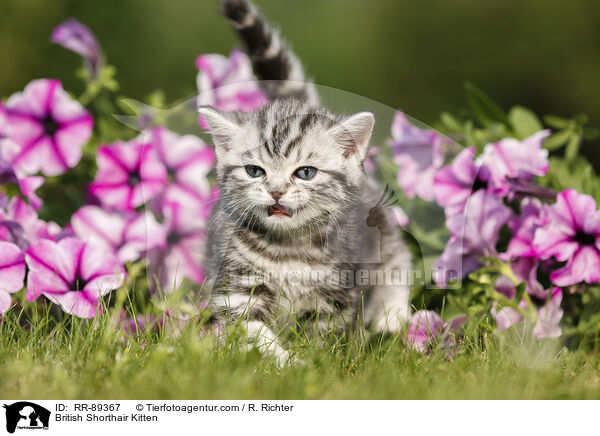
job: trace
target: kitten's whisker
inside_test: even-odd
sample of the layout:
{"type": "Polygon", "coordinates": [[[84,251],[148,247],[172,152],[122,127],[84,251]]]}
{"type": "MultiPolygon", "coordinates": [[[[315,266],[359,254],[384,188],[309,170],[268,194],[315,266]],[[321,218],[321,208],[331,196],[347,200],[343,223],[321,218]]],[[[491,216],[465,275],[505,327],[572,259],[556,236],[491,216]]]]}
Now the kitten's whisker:
{"type": "MultiPolygon", "coordinates": [[[[218,228],[215,230],[215,234],[218,230],[220,230],[221,226],[237,211],[237,208],[232,208],[231,212],[226,215],[228,216],[224,216],[216,214],[215,213],[214,220],[215,220],[220,217],[222,221],[218,228]]],[[[210,222],[209,220],[209,224],[207,230],[207,234],[210,230],[210,228],[214,223],[213,219],[212,218],[210,222]]],[[[241,198],[235,206],[237,206],[237,204],[242,204],[243,199],[242,201],[241,198]]],[[[227,207],[225,207],[223,211],[227,212],[227,207]]]]}

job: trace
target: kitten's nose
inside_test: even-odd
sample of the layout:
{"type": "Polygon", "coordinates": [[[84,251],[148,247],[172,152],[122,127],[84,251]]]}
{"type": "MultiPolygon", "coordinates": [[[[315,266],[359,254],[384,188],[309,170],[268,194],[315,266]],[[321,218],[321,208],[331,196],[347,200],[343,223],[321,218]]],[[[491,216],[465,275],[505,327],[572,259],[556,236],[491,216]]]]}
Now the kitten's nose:
{"type": "Polygon", "coordinates": [[[285,192],[275,191],[271,192],[270,193],[273,198],[273,199],[278,200],[285,194],[285,192]]]}

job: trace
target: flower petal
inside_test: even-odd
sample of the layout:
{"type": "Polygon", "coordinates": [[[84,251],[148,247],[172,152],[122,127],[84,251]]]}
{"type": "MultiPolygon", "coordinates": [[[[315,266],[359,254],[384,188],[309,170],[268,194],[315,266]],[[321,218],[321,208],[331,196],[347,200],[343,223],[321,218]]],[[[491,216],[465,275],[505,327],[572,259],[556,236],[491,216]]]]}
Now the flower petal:
{"type": "Polygon", "coordinates": [[[553,272],[550,276],[551,281],[558,286],[568,286],[579,283],[584,281],[590,283],[600,283],[600,252],[594,247],[587,246],[577,250],[572,258],[567,263],[564,267],[553,272]]]}
{"type": "Polygon", "coordinates": [[[558,337],[563,333],[559,325],[560,322],[564,313],[560,306],[562,299],[562,290],[559,288],[553,288],[551,297],[544,307],[540,308],[537,314],[538,320],[533,331],[534,336],[540,339],[543,338],[551,338],[558,337]]]}
{"type": "Polygon", "coordinates": [[[54,293],[62,293],[68,291],[68,284],[74,280],[76,271],[76,263],[79,254],[77,242],[73,242],[74,238],[67,238],[57,243],[53,241],[42,239],[38,240],[27,249],[26,254],[26,261],[30,271],[28,278],[28,284],[27,297],[28,301],[32,301],[41,294],[54,293]]]}
{"type": "Polygon", "coordinates": [[[23,92],[14,94],[7,100],[6,107],[10,112],[17,112],[21,114],[27,114],[38,118],[42,118],[49,114],[49,110],[51,106],[52,100],[56,91],[62,88],[60,81],[51,79],[39,79],[31,82],[26,86],[23,92]]]}
{"type": "Polygon", "coordinates": [[[88,27],[76,20],[71,18],[63,22],[54,28],[51,37],[51,41],[64,47],[82,56],[90,65],[94,74],[102,62],[102,51],[96,39],[91,31],[88,27]]]}
{"type": "Polygon", "coordinates": [[[434,194],[436,201],[440,206],[444,207],[448,216],[461,213],[468,199],[472,192],[478,170],[473,161],[475,149],[471,147],[464,150],[454,159],[453,163],[438,170],[434,177],[434,194]]]}
{"type": "Polygon", "coordinates": [[[0,241],[0,294],[5,293],[13,293],[18,291],[23,288],[25,276],[25,261],[24,254],[18,246],[9,242],[0,241]]]}
{"type": "Polygon", "coordinates": [[[441,136],[435,131],[421,129],[411,124],[402,111],[397,111],[392,126],[392,139],[390,143],[395,163],[399,165],[398,182],[408,197],[412,198],[416,195],[427,201],[433,200],[433,183],[435,171],[443,164],[443,155],[441,149],[441,136]]]}
{"type": "Polygon", "coordinates": [[[9,310],[12,301],[11,298],[10,294],[5,292],[0,291],[0,315],[4,313],[9,310]]]}
{"type": "MultiPolygon", "coordinates": [[[[198,98],[198,106],[210,105],[220,110],[229,111],[238,110],[247,111],[252,110],[268,102],[267,97],[254,78],[251,63],[247,55],[238,50],[233,50],[229,58],[220,55],[212,54],[199,56],[196,60],[196,67],[200,70],[197,76],[198,98]]],[[[201,119],[200,123],[203,127],[206,123],[201,119]]]]}
{"type": "Polygon", "coordinates": [[[430,344],[436,341],[438,336],[444,329],[446,324],[435,311],[427,310],[421,310],[414,313],[409,320],[408,325],[408,335],[407,340],[408,344],[420,352],[424,352],[430,344]]]}
{"type": "Polygon", "coordinates": [[[85,291],[96,296],[101,296],[120,286],[123,282],[125,275],[125,271],[123,267],[116,257],[111,253],[106,252],[102,247],[93,243],[87,243],[83,249],[80,258],[80,272],[82,278],[89,281],[84,288],[85,291]]]}
{"type": "Polygon", "coordinates": [[[86,242],[90,241],[100,245],[108,251],[113,252],[122,244],[122,240],[127,221],[122,214],[114,213],[110,213],[96,206],[84,206],[74,213],[71,219],[71,225],[76,235],[86,242]]]}
{"type": "Polygon", "coordinates": [[[60,294],[46,294],[47,298],[54,303],[60,305],[65,312],[78,317],[90,319],[96,316],[96,314],[101,311],[96,299],[95,301],[91,299],[83,292],[67,292],[60,294]]]}
{"type": "Polygon", "coordinates": [[[502,331],[512,326],[521,322],[522,318],[518,311],[513,308],[509,307],[499,307],[497,308],[492,308],[490,311],[495,320],[497,324],[498,331],[502,331]]]}
{"type": "Polygon", "coordinates": [[[125,242],[121,247],[119,251],[119,259],[124,262],[127,261],[132,261],[138,258],[140,254],[156,247],[163,247],[166,243],[166,236],[164,228],[156,221],[153,214],[147,212],[139,215],[135,218],[129,221],[126,228],[124,236],[125,242]]]}
{"type": "Polygon", "coordinates": [[[596,203],[593,197],[580,193],[573,189],[567,189],[558,194],[557,199],[557,203],[552,208],[556,217],[563,218],[573,229],[583,229],[587,218],[596,212],[596,203]]]}

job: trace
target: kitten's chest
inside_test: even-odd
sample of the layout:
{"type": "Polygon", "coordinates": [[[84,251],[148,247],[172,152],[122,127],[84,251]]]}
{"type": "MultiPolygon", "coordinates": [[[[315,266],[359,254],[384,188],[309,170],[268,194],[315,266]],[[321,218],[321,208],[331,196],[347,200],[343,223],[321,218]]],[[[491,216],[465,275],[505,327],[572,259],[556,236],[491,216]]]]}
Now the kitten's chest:
{"type": "Polygon", "coordinates": [[[256,283],[264,285],[276,295],[281,298],[291,301],[299,301],[328,290],[340,287],[340,272],[334,264],[320,263],[310,263],[299,260],[271,260],[262,258],[256,260],[251,266],[254,270],[256,283]]]}
{"type": "Polygon", "coordinates": [[[301,239],[285,244],[270,243],[250,235],[242,235],[233,242],[231,255],[235,257],[236,262],[245,264],[243,270],[248,271],[255,284],[264,285],[279,298],[291,301],[299,301],[328,289],[339,288],[340,275],[336,257],[326,246],[316,246],[309,241],[301,239]]]}
{"type": "Polygon", "coordinates": [[[332,265],[307,265],[299,263],[280,262],[276,267],[262,269],[256,282],[265,286],[270,292],[273,297],[271,301],[271,311],[279,318],[284,319],[289,315],[299,315],[324,311],[329,312],[330,307],[341,301],[345,307],[349,301],[349,290],[341,284],[348,274],[353,274],[353,272],[341,270],[332,265]]]}
{"type": "Polygon", "coordinates": [[[349,238],[335,238],[335,233],[327,235],[328,239],[317,239],[314,233],[304,236],[300,235],[285,243],[269,240],[262,235],[239,229],[230,233],[227,242],[223,241],[224,269],[221,280],[231,285],[237,283],[237,292],[248,292],[269,308],[270,313],[300,314],[331,307],[350,307],[350,291],[347,283],[352,281],[354,272],[346,258],[349,251],[339,244],[341,240],[348,242],[349,238]]]}

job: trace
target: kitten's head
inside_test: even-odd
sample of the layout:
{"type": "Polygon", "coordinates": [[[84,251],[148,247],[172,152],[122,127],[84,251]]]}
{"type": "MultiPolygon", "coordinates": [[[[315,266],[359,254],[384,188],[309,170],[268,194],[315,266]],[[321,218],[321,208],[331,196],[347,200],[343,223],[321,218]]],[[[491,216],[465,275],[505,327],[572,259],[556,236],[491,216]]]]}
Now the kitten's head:
{"type": "Polygon", "coordinates": [[[307,229],[314,223],[337,218],[348,206],[357,202],[360,185],[365,182],[362,163],[367,154],[368,144],[374,124],[374,116],[368,112],[363,112],[347,117],[333,115],[320,108],[293,100],[284,100],[275,102],[250,113],[224,113],[209,107],[202,107],[198,110],[206,119],[215,144],[217,161],[216,165],[218,180],[224,207],[233,217],[259,224],[272,231],[287,231],[307,229]]]}

